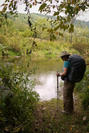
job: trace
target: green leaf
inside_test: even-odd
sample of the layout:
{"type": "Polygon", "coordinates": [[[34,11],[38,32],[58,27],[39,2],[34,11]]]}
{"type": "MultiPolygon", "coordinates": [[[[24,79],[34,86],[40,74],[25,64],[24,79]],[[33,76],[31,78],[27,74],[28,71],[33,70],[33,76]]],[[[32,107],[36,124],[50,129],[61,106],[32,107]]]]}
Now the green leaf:
{"type": "Polygon", "coordinates": [[[84,12],[85,10],[85,6],[83,5],[82,4],[81,8],[84,12]]]}
{"type": "Polygon", "coordinates": [[[56,12],[52,15],[54,16],[59,15],[59,12],[56,12]]]}
{"type": "Polygon", "coordinates": [[[62,36],[63,38],[63,34],[59,32],[59,36],[62,36]]]}
{"type": "Polygon", "coordinates": [[[65,10],[65,14],[67,14],[68,10],[65,10]]]}
{"type": "Polygon", "coordinates": [[[57,16],[57,20],[59,20],[59,16],[57,16]]]}
{"type": "Polygon", "coordinates": [[[54,33],[50,34],[50,41],[56,40],[56,38],[54,34],[52,34],[54,33]]]}
{"type": "Polygon", "coordinates": [[[53,39],[56,40],[56,38],[53,33],[53,39]]]}
{"type": "Polygon", "coordinates": [[[60,28],[60,25],[59,25],[53,29],[55,30],[55,31],[60,28]]]}
{"type": "Polygon", "coordinates": [[[47,4],[45,3],[44,3],[39,7],[39,11],[40,9],[41,11],[45,8],[47,4]]]}
{"type": "Polygon", "coordinates": [[[3,12],[4,12],[8,9],[7,8],[5,5],[3,8],[3,12]]]}
{"type": "Polygon", "coordinates": [[[28,6],[31,8],[32,8],[32,5],[28,6]]]}

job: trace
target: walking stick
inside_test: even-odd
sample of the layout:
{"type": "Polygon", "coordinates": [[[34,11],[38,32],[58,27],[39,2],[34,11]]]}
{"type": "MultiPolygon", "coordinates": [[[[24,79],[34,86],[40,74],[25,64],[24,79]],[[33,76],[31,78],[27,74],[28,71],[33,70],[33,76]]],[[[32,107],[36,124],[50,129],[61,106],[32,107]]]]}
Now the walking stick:
{"type": "MultiPolygon", "coordinates": [[[[59,100],[58,95],[58,87],[59,89],[58,80],[58,75],[57,76],[57,112],[58,110],[58,98],[59,100]]],[[[56,72],[58,73],[58,71],[56,72]]]]}

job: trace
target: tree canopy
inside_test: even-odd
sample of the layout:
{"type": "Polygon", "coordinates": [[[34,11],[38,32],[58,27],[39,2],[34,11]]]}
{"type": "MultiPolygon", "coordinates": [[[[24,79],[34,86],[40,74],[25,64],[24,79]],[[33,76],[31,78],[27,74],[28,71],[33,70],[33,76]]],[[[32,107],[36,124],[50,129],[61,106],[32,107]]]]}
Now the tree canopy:
{"type": "Polygon", "coordinates": [[[30,7],[31,9],[32,7],[37,5],[38,4],[40,5],[38,11],[39,9],[40,13],[45,12],[43,13],[48,14],[52,12],[54,14],[52,15],[56,17],[56,19],[55,20],[51,20],[51,26],[52,24],[54,25],[50,27],[52,28],[48,28],[47,31],[50,32],[52,37],[55,38],[54,33],[61,35],[61,33],[57,30],[59,29],[63,29],[65,31],[67,29],[68,29],[70,33],[74,31],[73,19],[78,15],[80,11],[85,11],[89,8],[89,4],[88,0],[83,0],[85,1],[79,0],[60,0],[62,1],[56,0],[40,0],[40,3],[39,0],[24,0],[24,3],[23,0],[5,0],[5,2],[1,5],[2,7],[2,11],[0,11],[0,13],[5,15],[5,17],[7,17],[6,14],[3,13],[8,12],[12,14],[15,13],[17,13],[18,5],[21,3],[25,4],[25,10],[29,15],[30,11],[30,7]]]}

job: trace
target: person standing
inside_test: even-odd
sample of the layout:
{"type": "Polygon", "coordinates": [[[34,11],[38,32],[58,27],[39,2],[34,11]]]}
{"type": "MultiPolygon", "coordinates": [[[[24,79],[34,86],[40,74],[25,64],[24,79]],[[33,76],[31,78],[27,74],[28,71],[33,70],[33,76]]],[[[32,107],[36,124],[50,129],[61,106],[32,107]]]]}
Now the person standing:
{"type": "Polygon", "coordinates": [[[63,51],[61,52],[59,57],[61,57],[61,58],[64,62],[63,72],[62,73],[58,73],[57,71],[56,75],[59,77],[60,75],[61,77],[64,81],[63,90],[63,103],[64,109],[65,110],[61,111],[61,113],[66,114],[72,114],[74,110],[73,103],[73,92],[75,84],[75,82],[72,82],[68,80],[68,75],[70,72],[71,65],[69,61],[68,60],[68,59],[70,55],[67,51],[63,51]]]}

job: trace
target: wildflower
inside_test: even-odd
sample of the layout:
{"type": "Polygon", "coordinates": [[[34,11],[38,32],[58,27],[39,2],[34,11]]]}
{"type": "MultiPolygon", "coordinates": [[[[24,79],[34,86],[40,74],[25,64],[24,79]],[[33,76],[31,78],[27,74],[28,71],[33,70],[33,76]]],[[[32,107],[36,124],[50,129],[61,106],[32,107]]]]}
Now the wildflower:
{"type": "Polygon", "coordinates": [[[72,130],[72,127],[70,127],[70,130],[72,130]]]}

